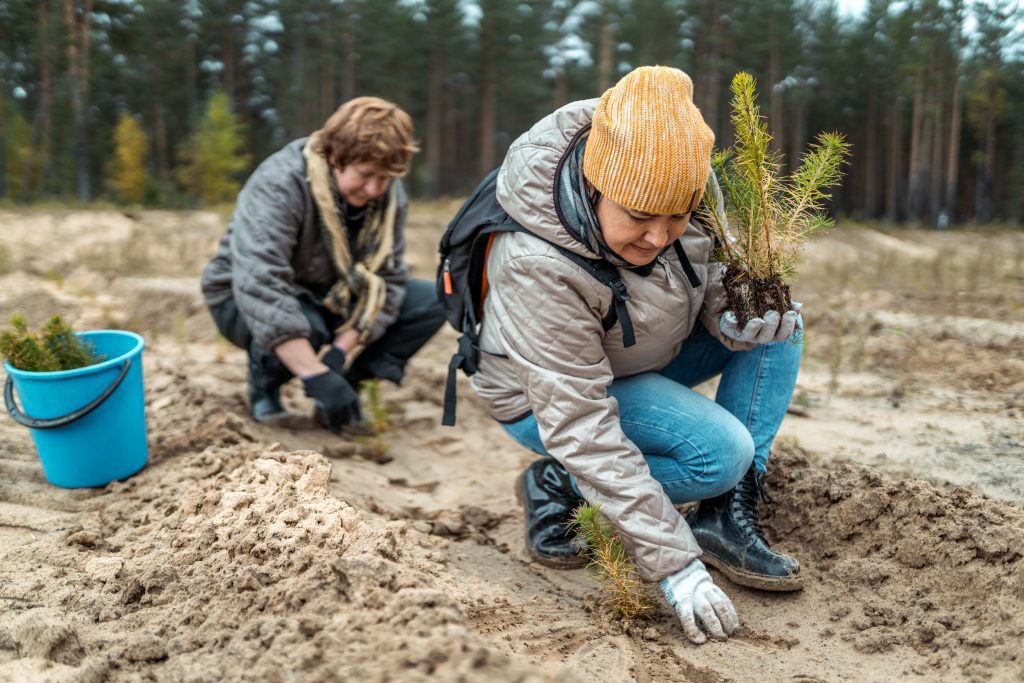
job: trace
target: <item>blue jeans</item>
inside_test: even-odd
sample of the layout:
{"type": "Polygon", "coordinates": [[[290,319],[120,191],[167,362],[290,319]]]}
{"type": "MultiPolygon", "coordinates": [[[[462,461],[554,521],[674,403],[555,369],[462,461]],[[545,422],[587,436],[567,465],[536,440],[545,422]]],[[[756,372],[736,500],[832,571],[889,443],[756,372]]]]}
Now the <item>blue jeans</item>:
{"type": "MultiPolygon", "coordinates": [[[[789,405],[797,378],[803,347],[800,329],[789,341],[759,345],[748,351],[733,352],[725,347],[698,323],[678,354],[663,370],[613,380],[608,392],[618,402],[622,431],[643,453],[653,477],[660,482],[673,503],[696,501],[719,495],[734,487],[753,463],[761,471],[766,471],[770,448],[789,405]],[[690,388],[721,374],[715,402],[690,388]]],[[[501,425],[517,443],[542,455],[547,455],[533,414],[515,422],[501,425]]]]}

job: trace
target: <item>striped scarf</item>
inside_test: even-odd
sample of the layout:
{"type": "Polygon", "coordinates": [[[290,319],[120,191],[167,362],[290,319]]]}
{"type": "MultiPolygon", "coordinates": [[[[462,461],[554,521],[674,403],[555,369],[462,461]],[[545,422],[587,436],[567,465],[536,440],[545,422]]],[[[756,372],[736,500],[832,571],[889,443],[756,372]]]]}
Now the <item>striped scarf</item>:
{"type": "Polygon", "coordinates": [[[323,301],[328,309],[345,320],[335,333],[354,328],[359,334],[359,345],[365,345],[371,326],[383,308],[387,292],[386,283],[376,272],[392,258],[397,207],[397,188],[393,183],[382,201],[371,202],[362,228],[357,237],[357,261],[350,250],[347,226],[332,193],[333,180],[330,167],[325,157],[313,151],[316,138],[316,133],[307,141],[303,151],[307,164],[307,177],[312,195],[319,211],[334,264],[339,273],[339,279],[328,292],[323,301]]]}

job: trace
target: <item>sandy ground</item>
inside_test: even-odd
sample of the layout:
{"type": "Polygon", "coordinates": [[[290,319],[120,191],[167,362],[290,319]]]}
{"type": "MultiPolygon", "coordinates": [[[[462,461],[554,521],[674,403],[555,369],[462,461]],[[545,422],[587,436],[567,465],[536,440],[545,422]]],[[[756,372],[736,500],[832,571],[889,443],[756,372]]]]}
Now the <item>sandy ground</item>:
{"type": "MultiPolygon", "coordinates": [[[[403,386],[382,388],[392,419],[386,464],[357,457],[328,458],[339,438],[302,424],[277,430],[254,424],[246,417],[244,354],[217,339],[197,291],[196,277],[223,225],[210,213],[0,212],[0,320],[22,311],[33,323],[62,312],[80,329],[125,327],[144,333],[150,463],[139,475],[99,490],[62,490],[45,483],[27,430],[0,419],[0,680],[100,681],[175,680],[748,681],[1023,680],[1024,660],[1024,233],[839,230],[815,240],[794,294],[806,304],[807,355],[792,408],[773,453],[770,485],[776,502],[764,511],[772,541],[802,559],[808,586],[800,594],[774,595],[737,587],[717,576],[742,615],[742,632],[732,640],[695,647],[686,643],[664,603],[650,622],[626,623],[609,618],[597,603],[597,587],[584,571],[551,571],[530,562],[522,547],[523,522],[512,491],[513,478],[531,458],[492,423],[462,381],[457,429],[439,427],[443,378],[455,335],[446,329],[416,359],[403,386]]],[[[453,207],[422,206],[413,211],[409,257],[418,275],[431,277],[438,233],[453,207]]],[[[287,386],[285,400],[296,414],[310,409],[298,386],[287,386]]]]}

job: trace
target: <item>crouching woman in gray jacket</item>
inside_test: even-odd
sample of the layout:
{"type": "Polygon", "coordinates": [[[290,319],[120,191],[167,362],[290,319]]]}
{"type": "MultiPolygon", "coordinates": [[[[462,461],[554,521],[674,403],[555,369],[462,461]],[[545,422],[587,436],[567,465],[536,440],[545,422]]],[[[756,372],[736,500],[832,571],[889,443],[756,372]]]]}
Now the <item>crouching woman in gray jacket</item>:
{"type": "Polygon", "coordinates": [[[301,377],[307,395],[314,399],[316,418],[334,433],[361,420],[358,383],[373,378],[401,381],[407,360],[435,333],[445,319],[429,283],[406,277],[404,227],[409,204],[400,180],[417,150],[410,116],[393,103],[374,97],[359,97],[346,102],[310,137],[293,141],[261,163],[241,191],[228,229],[202,276],[202,293],[218,328],[227,339],[248,352],[248,397],[254,420],[273,423],[289,417],[280,400],[280,387],[295,375],[301,377]]]}
{"type": "Polygon", "coordinates": [[[732,634],[740,624],[730,600],[711,580],[702,559],[736,583],[773,591],[801,588],[799,563],[769,548],[758,524],[757,499],[766,496],[763,481],[770,447],[789,404],[801,358],[798,312],[770,313],[738,331],[727,314],[721,267],[710,262],[714,238],[692,216],[709,181],[709,160],[714,137],[692,101],[692,81],[682,71],[664,67],[644,67],[631,72],[599,99],[572,103],[547,116],[512,144],[497,177],[497,199],[510,216],[536,235],[503,232],[495,238],[488,259],[489,290],[484,306],[480,364],[471,384],[513,440],[545,457],[532,463],[517,481],[517,493],[525,508],[528,552],[540,563],[558,568],[581,565],[564,526],[572,511],[584,499],[598,506],[616,527],[643,580],[658,582],[693,642],[732,634]],[[615,265],[631,297],[626,304],[636,343],[626,346],[622,324],[605,326],[614,304],[610,291],[560,250],[615,265]],[[717,398],[712,402],[690,388],[719,374],[717,398]],[[684,520],[674,505],[699,500],[699,508],[684,520]]]}

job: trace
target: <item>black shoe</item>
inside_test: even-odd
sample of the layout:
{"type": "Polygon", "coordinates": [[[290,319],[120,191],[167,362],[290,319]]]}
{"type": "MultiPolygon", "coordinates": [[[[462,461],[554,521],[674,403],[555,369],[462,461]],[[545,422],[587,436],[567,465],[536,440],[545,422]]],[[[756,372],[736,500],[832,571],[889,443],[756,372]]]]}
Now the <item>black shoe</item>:
{"type": "Polygon", "coordinates": [[[291,378],[291,374],[277,358],[267,353],[253,343],[250,348],[248,368],[248,396],[251,413],[255,421],[262,423],[275,423],[287,420],[290,416],[282,404],[280,396],[280,387],[291,378]]]}
{"type": "Polygon", "coordinates": [[[791,591],[803,589],[799,563],[796,559],[773,551],[767,542],[760,527],[757,507],[758,499],[771,503],[763,482],[764,475],[752,465],[734,489],[722,495],[700,502],[697,509],[687,514],[686,520],[703,552],[702,560],[720,571],[736,584],[771,591],[791,591]]]}
{"type": "Polygon", "coordinates": [[[255,421],[262,423],[273,423],[288,419],[290,415],[281,403],[279,387],[269,390],[262,390],[249,384],[249,402],[252,416],[255,421]]]}
{"type": "Polygon", "coordinates": [[[568,473],[562,465],[552,458],[546,457],[534,462],[521,473],[516,482],[517,499],[523,506],[526,517],[526,544],[529,554],[539,563],[545,566],[558,569],[571,569],[583,567],[588,561],[578,553],[578,546],[574,541],[574,535],[566,528],[574,510],[585,502],[576,492],[568,473]]]}

